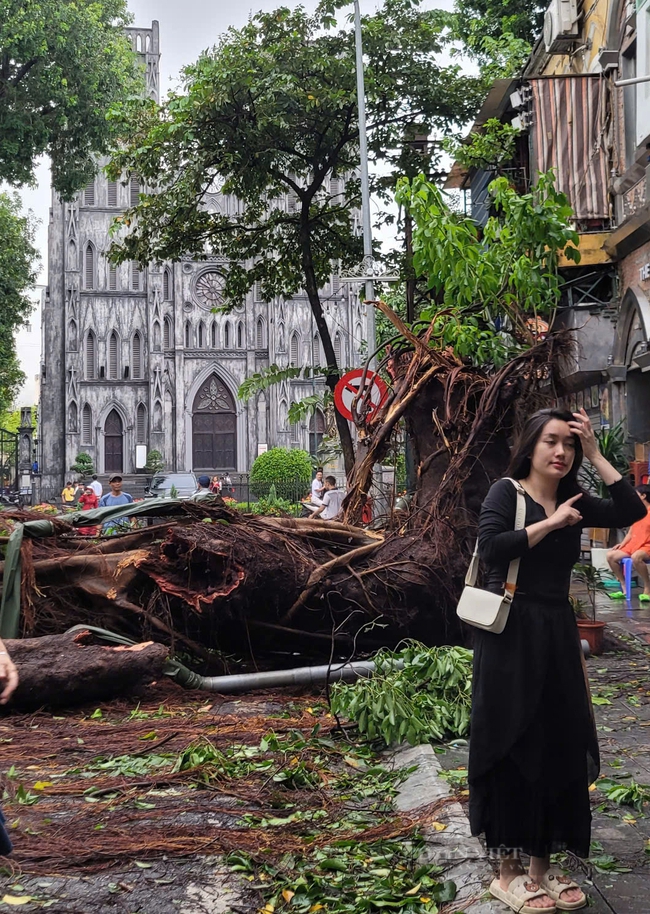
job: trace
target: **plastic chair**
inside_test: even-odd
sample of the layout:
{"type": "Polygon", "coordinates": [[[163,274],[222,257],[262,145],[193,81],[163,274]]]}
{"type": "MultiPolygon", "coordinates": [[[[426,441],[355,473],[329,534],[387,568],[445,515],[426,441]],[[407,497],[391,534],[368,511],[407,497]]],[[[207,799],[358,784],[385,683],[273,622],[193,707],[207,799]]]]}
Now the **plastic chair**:
{"type": "MultiPolygon", "coordinates": [[[[627,557],[621,560],[621,565],[623,566],[625,583],[625,595],[627,601],[631,600],[632,594],[632,586],[633,568],[632,557],[627,557]]],[[[647,561],[646,564],[650,564],[647,561]]]]}

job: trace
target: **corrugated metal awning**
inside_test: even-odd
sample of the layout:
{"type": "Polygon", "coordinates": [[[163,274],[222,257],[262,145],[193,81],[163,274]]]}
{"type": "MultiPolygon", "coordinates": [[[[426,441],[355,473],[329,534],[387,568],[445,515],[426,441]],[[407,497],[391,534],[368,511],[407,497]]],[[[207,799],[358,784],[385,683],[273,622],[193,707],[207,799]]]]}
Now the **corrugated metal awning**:
{"type": "Polygon", "coordinates": [[[532,120],[531,131],[535,171],[546,172],[551,168],[555,170],[557,188],[568,195],[577,220],[607,220],[610,216],[608,188],[608,157],[605,142],[606,108],[606,81],[600,74],[533,78],[528,81],[532,89],[532,120]]]}

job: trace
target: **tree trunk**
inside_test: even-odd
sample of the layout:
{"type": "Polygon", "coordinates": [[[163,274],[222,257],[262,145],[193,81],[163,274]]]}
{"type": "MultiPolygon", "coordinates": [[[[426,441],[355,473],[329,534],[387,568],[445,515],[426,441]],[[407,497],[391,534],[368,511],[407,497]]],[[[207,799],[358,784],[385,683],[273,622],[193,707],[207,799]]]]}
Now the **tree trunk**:
{"type": "MultiPolygon", "coordinates": [[[[305,287],[317,328],[319,333],[327,363],[326,383],[333,396],[340,374],[336,359],[330,334],[322,309],[314,267],[308,220],[308,204],[303,204],[301,227],[302,259],[305,276],[305,287]]],[[[346,475],[350,474],[354,466],[354,449],[351,431],[348,421],[335,409],[335,417],[342,450],[346,475]]]]}
{"type": "Polygon", "coordinates": [[[32,711],[42,707],[65,707],[102,701],[123,694],[132,694],[135,689],[160,677],[170,650],[163,645],[150,642],[137,644],[131,647],[116,647],[94,644],[92,633],[79,631],[71,633],[18,640],[6,640],[7,648],[18,670],[19,684],[8,704],[4,706],[7,711],[32,711]]]}

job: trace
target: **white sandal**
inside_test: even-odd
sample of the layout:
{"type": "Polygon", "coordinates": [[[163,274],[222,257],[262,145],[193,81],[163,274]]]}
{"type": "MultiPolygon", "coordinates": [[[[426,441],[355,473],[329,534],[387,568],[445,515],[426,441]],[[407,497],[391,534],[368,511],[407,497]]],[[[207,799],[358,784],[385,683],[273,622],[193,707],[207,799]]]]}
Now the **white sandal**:
{"type": "Polygon", "coordinates": [[[544,889],[547,895],[555,901],[557,909],[564,911],[571,911],[579,909],[583,907],[587,904],[587,899],[585,893],[581,890],[579,885],[569,877],[558,867],[551,867],[540,881],[540,887],[544,889]],[[560,897],[562,893],[571,889],[579,889],[582,893],[582,899],[575,901],[568,901],[564,900],[560,897]]]}
{"type": "Polygon", "coordinates": [[[530,906],[526,902],[545,896],[552,897],[549,892],[544,890],[527,875],[523,874],[518,876],[509,884],[508,889],[501,888],[499,879],[495,878],[489,888],[490,893],[509,907],[518,914],[553,914],[556,910],[555,905],[543,908],[530,906]]]}

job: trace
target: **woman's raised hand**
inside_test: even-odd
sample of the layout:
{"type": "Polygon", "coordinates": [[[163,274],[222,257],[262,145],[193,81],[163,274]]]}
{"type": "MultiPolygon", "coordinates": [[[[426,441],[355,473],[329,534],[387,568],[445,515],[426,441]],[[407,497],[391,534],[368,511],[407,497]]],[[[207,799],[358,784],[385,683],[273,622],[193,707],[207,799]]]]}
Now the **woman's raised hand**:
{"type": "Polygon", "coordinates": [[[577,412],[573,413],[575,420],[568,422],[571,431],[579,437],[581,442],[584,455],[590,462],[600,454],[599,448],[595,436],[590,420],[584,408],[577,412]]]}
{"type": "Polygon", "coordinates": [[[573,506],[582,496],[581,492],[560,505],[549,519],[552,523],[554,529],[560,529],[569,526],[575,525],[582,520],[582,516],[578,510],[573,506]]]}

